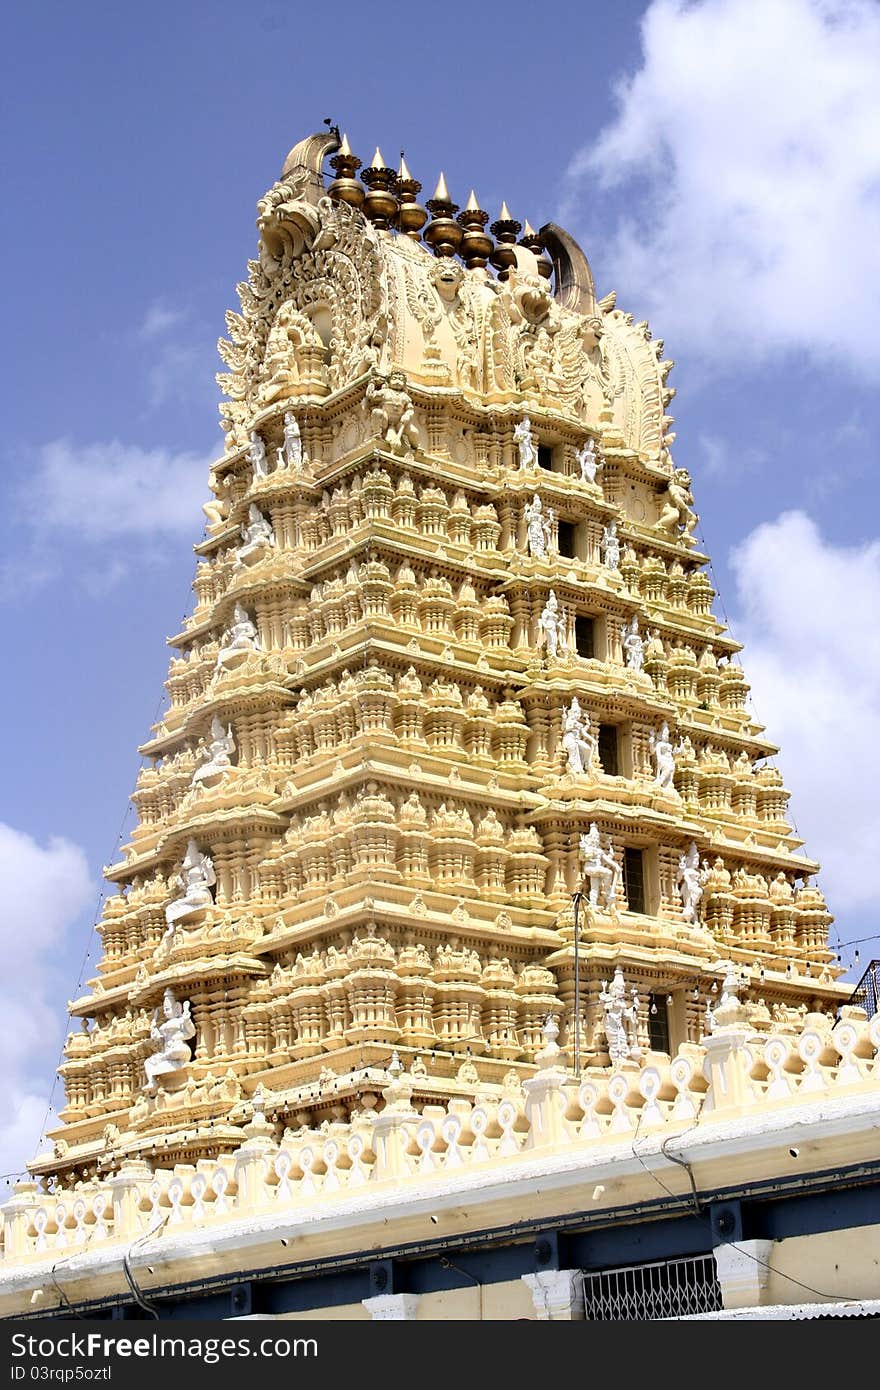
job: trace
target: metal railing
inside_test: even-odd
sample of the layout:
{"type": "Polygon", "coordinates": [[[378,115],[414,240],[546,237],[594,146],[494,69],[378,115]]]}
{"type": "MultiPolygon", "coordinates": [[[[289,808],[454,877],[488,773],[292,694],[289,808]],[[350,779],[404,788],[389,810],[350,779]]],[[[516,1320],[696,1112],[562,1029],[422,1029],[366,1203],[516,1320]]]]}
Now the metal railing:
{"type": "Polygon", "coordinates": [[[643,1321],[673,1319],[698,1313],[714,1312],[722,1310],[722,1300],[715,1259],[712,1254],[617,1268],[582,1276],[586,1320],[632,1320],[643,1321]]]}
{"type": "Polygon", "coordinates": [[[864,1009],[869,1019],[873,1017],[880,1009],[880,960],[874,959],[868,965],[862,977],[856,986],[850,999],[850,1004],[864,1009]]]}

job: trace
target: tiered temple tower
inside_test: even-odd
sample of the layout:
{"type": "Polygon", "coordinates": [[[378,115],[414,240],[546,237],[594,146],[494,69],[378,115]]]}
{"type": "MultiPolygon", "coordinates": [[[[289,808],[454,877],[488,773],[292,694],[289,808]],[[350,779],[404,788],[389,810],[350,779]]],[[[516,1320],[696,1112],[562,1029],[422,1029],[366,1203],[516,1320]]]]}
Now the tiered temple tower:
{"type": "Polygon", "coordinates": [[[442,179],[425,209],[405,162],[396,174],[377,151],[368,169],[333,132],[301,142],[258,207],[259,248],[222,343],[225,451],[211,471],[206,536],[196,547],[195,609],[172,642],[167,711],[145,744],[134,799],[140,822],[107,877],[119,888],[104,904],[99,972],[70,1010],[83,1026],[70,1034],[62,1069],[67,1095],[53,1155],[31,1166],[68,1184],[110,1172],[125,1159],[191,1164],[235,1150],[257,1099],[280,1130],[339,1125],[378,1103],[393,1048],[412,1078],[417,1108],[501,1094],[533,1074],[548,1014],[558,1019],[569,1066],[584,1072],[622,1059],[606,1027],[612,977],[619,966],[635,1026],[627,1044],[644,1056],[698,1043],[728,960],[745,976],[753,1029],[787,1030],[844,999],[826,942],[830,916],[786,816],[787,795],[768,740],[749,712],[738,646],[712,612],[713,592],[697,542],[689,476],[671,460],[669,361],[645,324],[595,294],[588,262],[568,233],[550,223],[536,233],[503,211],[490,228],[473,192],[460,213],[442,179]]]}

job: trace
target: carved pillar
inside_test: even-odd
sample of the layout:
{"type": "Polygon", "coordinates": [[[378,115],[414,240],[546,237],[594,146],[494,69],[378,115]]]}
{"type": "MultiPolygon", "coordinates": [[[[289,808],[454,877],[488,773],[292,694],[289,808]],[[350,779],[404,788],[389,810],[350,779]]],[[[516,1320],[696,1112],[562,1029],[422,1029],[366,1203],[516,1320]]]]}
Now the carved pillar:
{"type": "Polygon", "coordinates": [[[581,1270],[548,1270],[520,1276],[524,1283],[530,1288],[537,1320],[581,1320],[585,1318],[581,1270]]]}

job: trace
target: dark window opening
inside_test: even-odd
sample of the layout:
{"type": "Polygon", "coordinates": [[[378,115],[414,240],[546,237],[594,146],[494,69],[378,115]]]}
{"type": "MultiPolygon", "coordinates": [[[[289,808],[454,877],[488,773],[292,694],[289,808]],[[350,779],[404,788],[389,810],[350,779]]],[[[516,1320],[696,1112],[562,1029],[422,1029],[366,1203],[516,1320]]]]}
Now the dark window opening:
{"type": "Polygon", "coordinates": [[[641,849],[627,848],[624,851],[624,888],[628,906],[630,911],[642,913],[646,912],[644,876],[643,853],[641,849]]]}
{"type": "Polygon", "coordinates": [[[575,558],[575,529],[574,524],[560,519],[557,524],[558,552],[562,557],[575,558]]]}
{"type": "Polygon", "coordinates": [[[584,658],[593,658],[595,654],[595,638],[594,621],[591,617],[579,616],[575,620],[575,642],[577,655],[584,658]]]}
{"type": "Polygon", "coordinates": [[[616,725],[610,724],[600,724],[598,732],[598,746],[599,756],[604,774],[611,776],[619,776],[618,740],[618,730],[616,725]]]}
{"type": "Polygon", "coordinates": [[[538,463],[540,467],[548,470],[552,470],[552,450],[549,446],[543,445],[538,445],[538,463]]]}
{"type": "Polygon", "coordinates": [[[669,1054],[670,1050],[669,1041],[669,1030],[668,1007],[665,995],[657,995],[651,994],[648,1000],[648,1026],[650,1050],[669,1054]]]}

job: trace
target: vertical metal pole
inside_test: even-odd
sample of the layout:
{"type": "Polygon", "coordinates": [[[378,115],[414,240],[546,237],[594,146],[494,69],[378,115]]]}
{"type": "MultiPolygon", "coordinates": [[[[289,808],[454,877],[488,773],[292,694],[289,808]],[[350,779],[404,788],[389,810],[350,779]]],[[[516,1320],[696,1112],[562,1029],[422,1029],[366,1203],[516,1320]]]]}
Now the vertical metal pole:
{"type": "Polygon", "coordinates": [[[575,979],[574,1007],[575,1029],[574,1052],[574,1069],[579,1080],[581,1075],[580,1054],[580,981],[579,958],[579,909],[581,898],[580,890],[572,894],[574,929],[574,957],[575,979]]]}

